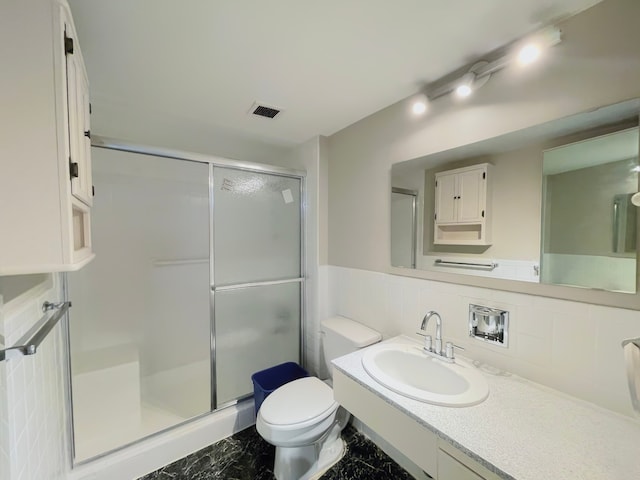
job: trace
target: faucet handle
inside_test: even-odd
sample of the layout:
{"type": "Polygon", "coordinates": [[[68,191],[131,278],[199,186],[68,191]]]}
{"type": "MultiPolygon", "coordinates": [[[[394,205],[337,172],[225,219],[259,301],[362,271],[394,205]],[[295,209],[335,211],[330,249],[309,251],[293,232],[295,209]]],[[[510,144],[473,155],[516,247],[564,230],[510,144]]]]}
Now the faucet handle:
{"type": "Polygon", "coordinates": [[[424,348],[424,350],[431,352],[433,351],[432,344],[432,336],[430,335],[425,335],[424,348]]]}
{"type": "Polygon", "coordinates": [[[432,344],[432,336],[429,334],[423,333],[419,331],[420,332],[416,332],[416,334],[421,336],[424,337],[424,349],[427,351],[431,352],[433,351],[432,344]]]}
{"type": "Polygon", "coordinates": [[[457,349],[465,350],[464,347],[456,345],[449,341],[445,343],[445,357],[449,359],[454,359],[454,348],[459,348],[457,349]]]}

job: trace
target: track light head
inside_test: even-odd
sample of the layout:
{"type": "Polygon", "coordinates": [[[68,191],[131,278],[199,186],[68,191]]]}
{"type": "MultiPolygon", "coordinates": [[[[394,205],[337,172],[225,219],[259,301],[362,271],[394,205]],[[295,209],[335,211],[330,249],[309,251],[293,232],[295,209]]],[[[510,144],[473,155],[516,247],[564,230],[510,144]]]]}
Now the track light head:
{"type": "Polygon", "coordinates": [[[520,45],[515,56],[518,64],[522,66],[527,66],[539,60],[545,50],[560,43],[562,35],[561,30],[556,27],[548,27],[525,39],[520,45]]]}
{"type": "Polygon", "coordinates": [[[415,95],[412,99],[411,107],[413,115],[421,115],[425,113],[427,109],[428,103],[428,99],[426,95],[422,93],[415,95]]]}
{"type": "Polygon", "coordinates": [[[469,72],[460,79],[455,88],[456,95],[460,98],[465,98],[471,95],[473,91],[474,84],[477,76],[473,72],[469,72]]]}

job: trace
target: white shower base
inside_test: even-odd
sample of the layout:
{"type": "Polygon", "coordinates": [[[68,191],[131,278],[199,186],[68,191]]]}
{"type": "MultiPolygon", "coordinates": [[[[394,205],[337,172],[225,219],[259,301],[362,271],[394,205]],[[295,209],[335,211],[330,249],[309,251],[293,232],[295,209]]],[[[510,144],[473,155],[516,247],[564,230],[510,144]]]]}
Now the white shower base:
{"type": "Polygon", "coordinates": [[[81,371],[73,377],[73,397],[75,448],[75,459],[76,463],[104,454],[210,411],[210,371],[209,362],[205,360],[141,377],[137,355],[130,355],[125,362],[122,355],[115,364],[101,363],[101,368],[81,371]],[[111,390],[117,384],[117,391],[111,390]]]}
{"type": "MultiPolygon", "coordinates": [[[[161,433],[113,453],[75,467],[69,476],[69,480],[105,480],[137,478],[160,468],[165,465],[229,436],[254,424],[254,410],[253,399],[248,399],[237,404],[190,421],[167,432],[161,433]]],[[[163,416],[154,419],[162,422],[163,416]]],[[[150,418],[154,420],[153,413],[150,418]]]]}

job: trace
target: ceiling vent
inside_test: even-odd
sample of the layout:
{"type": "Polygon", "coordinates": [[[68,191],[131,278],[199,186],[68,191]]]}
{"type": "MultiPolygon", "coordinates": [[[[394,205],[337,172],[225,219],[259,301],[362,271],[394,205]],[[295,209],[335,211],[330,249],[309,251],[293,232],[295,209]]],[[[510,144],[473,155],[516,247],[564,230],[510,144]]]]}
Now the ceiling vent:
{"type": "Polygon", "coordinates": [[[281,113],[282,109],[277,108],[272,106],[268,106],[264,104],[261,104],[256,102],[252,106],[250,110],[250,114],[271,119],[275,118],[279,114],[281,113]]]}

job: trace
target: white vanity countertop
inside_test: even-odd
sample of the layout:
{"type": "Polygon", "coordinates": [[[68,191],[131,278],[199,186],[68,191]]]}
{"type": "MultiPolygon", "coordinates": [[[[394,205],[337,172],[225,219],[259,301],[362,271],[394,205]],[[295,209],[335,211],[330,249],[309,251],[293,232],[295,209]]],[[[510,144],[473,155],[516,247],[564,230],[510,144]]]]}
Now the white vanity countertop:
{"type": "MultiPolygon", "coordinates": [[[[603,480],[640,479],[640,422],[609,411],[506,372],[485,373],[490,389],[489,397],[478,405],[461,408],[442,407],[420,402],[395,393],[378,383],[365,372],[361,361],[364,349],[332,361],[336,368],[450,443],[501,477],[516,480],[603,480]]],[[[389,341],[416,344],[413,340],[406,337],[397,337],[389,341]]]]}

